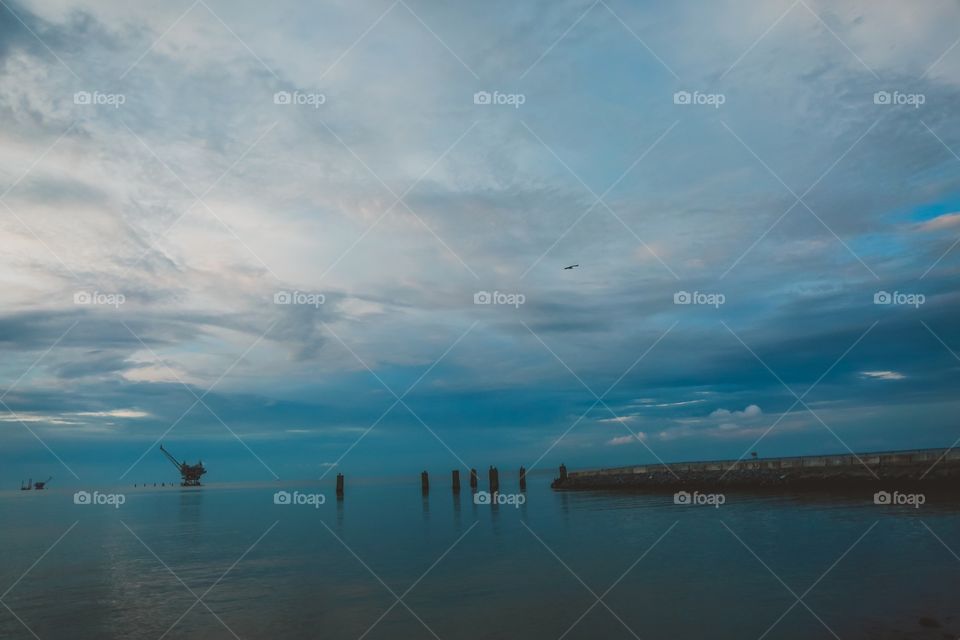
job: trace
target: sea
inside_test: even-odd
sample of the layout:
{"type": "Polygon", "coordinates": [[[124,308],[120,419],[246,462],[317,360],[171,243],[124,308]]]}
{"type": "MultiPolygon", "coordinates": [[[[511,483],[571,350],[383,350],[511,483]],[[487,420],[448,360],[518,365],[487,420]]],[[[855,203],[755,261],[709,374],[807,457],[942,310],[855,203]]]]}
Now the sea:
{"type": "Polygon", "coordinates": [[[960,629],[960,502],[955,495],[898,496],[877,500],[873,494],[804,494],[561,492],[550,489],[550,474],[529,474],[525,493],[502,470],[500,494],[451,489],[449,473],[432,477],[429,495],[422,494],[419,473],[407,478],[347,479],[344,497],[338,501],[330,482],[68,489],[0,492],[0,638],[98,640],[107,638],[430,639],[745,639],[959,638],[960,629]]]}

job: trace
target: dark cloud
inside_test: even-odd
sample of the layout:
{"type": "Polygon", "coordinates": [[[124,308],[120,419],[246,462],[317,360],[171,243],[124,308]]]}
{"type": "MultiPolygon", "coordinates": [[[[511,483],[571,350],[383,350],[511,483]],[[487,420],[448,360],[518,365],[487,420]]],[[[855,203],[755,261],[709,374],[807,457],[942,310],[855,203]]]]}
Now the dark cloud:
{"type": "MultiPolygon", "coordinates": [[[[123,467],[175,423],[170,436],[216,452],[237,442],[220,420],[278,460],[335,459],[395,402],[382,380],[406,400],[382,420],[356,452],[371,468],[440,447],[420,418],[457,452],[536,458],[585,415],[544,464],[574,453],[601,463],[642,459],[644,448],[606,444],[635,428],[665,457],[735,455],[793,404],[795,397],[821,379],[807,401],[858,448],[944,444],[957,378],[957,265],[956,226],[920,231],[916,223],[960,200],[956,101],[959,87],[951,58],[920,77],[956,36],[941,32],[944,8],[916,9],[917,30],[932,42],[901,41],[895,61],[880,36],[890,19],[864,4],[825,17],[879,73],[880,81],[815,21],[789,16],[730,69],[758,34],[735,8],[722,3],[699,10],[610,4],[678,76],[678,80],[602,5],[566,32],[591,2],[475,7],[412,5],[480,77],[479,81],[400,8],[331,68],[350,41],[378,16],[360,5],[302,5],[280,15],[268,7],[217,5],[242,44],[200,5],[167,34],[173,8],[144,9],[137,19],[106,4],[62,13],[25,2],[8,4],[41,40],[0,7],[0,111],[10,123],[0,170],[7,181],[38,162],[5,200],[20,219],[0,210],[4,244],[3,377],[12,388],[5,399],[54,445],[123,467]],[[724,92],[722,109],[677,106],[671,96],[679,90],[724,92]],[[71,99],[80,90],[124,94],[123,109],[86,108],[71,99]],[[525,93],[523,108],[473,105],[477,90],[525,93]],[[274,104],[279,90],[324,93],[322,109],[274,104]],[[123,292],[121,308],[73,305],[77,291],[123,292]],[[922,108],[873,104],[880,90],[923,93],[922,108]],[[473,305],[480,290],[523,294],[520,308],[473,305]],[[673,303],[677,292],[721,293],[727,301],[717,308],[673,303]],[[921,307],[873,304],[876,291],[922,293],[921,307]],[[278,290],[324,294],[323,305],[274,304],[278,290]],[[710,414],[729,410],[730,427],[710,414]]],[[[837,441],[801,407],[788,416],[768,447],[786,452],[838,447],[837,441]]],[[[19,424],[3,422],[4,449],[20,454],[40,445],[19,424]]]]}

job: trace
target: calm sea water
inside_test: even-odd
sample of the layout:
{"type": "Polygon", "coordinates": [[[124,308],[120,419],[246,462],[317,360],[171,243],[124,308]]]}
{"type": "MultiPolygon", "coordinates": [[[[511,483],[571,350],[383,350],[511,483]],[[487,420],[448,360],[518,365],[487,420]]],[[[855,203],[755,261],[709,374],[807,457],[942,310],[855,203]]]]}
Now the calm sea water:
{"type": "MultiPolygon", "coordinates": [[[[274,486],[126,489],[124,505],[74,505],[72,491],[0,493],[0,594],[0,638],[115,638],[543,638],[744,639],[771,638],[957,638],[960,631],[960,557],[960,512],[956,499],[931,496],[921,508],[874,506],[871,495],[830,498],[822,496],[778,497],[728,494],[722,507],[674,505],[671,495],[552,492],[547,477],[531,477],[523,506],[476,505],[465,488],[459,500],[435,480],[428,500],[421,497],[418,476],[404,482],[348,483],[346,500],[338,504],[329,486],[283,486],[285,490],[328,494],[325,505],[274,505],[274,486]]],[[[503,482],[502,491],[514,492],[513,482],[503,482]]]]}

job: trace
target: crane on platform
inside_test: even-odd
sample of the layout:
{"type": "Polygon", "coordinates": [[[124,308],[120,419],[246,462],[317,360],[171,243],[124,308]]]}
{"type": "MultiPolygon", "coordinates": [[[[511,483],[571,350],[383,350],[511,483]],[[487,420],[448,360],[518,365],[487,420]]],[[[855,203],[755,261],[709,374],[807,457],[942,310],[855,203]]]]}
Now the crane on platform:
{"type": "Polygon", "coordinates": [[[207,472],[202,463],[202,461],[198,461],[197,465],[189,465],[185,462],[180,462],[169,453],[161,444],[160,449],[163,454],[176,466],[181,475],[181,486],[185,487],[194,486],[201,486],[200,479],[207,472]]]}

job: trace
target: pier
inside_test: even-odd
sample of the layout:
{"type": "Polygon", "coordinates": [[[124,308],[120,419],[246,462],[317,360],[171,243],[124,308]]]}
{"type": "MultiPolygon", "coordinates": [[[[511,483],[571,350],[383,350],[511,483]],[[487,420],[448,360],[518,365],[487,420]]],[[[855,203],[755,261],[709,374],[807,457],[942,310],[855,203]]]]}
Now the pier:
{"type": "Polygon", "coordinates": [[[623,489],[671,489],[685,487],[739,487],[743,488],[782,487],[838,488],[849,485],[874,484],[893,481],[904,483],[954,485],[960,488],[960,449],[939,448],[899,451],[803,456],[661,463],[575,471],[569,471],[561,464],[560,475],[551,485],[556,490],[623,489]]]}

